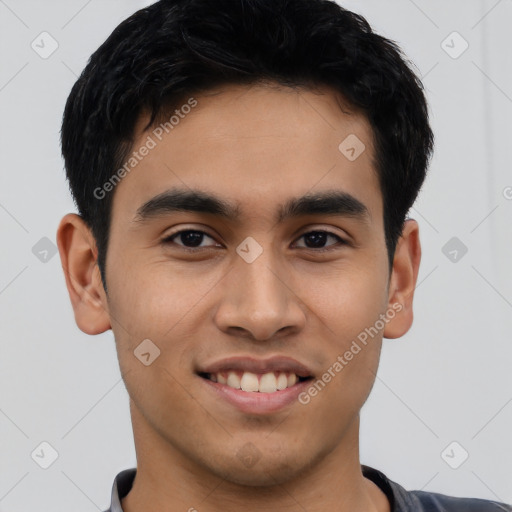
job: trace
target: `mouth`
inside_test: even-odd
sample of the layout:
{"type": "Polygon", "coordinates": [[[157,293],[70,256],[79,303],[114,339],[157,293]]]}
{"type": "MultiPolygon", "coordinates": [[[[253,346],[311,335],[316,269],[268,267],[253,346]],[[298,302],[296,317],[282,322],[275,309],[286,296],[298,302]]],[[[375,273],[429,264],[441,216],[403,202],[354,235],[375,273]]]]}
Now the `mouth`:
{"type": "Polygon", "coordinates": [[[257,393],[275,393],[292,387],[299,383],[311,380],[314,377],[306,377],[300,376],[293,372],[278,372],[256,373],[232,369],[228,371],[221,371],[213,373],[200,372],[199,376],[212,382],[221,384],[236,390],[241,390],[245,392],[257,393]]]}
{"type": "Polygon", "coordinates": [[[197,374],[205,385],[206,392],[211,394],[212,398],[218,399],[236,407],[239,411],[249,414],[267,414],[274,413],[298,402],[298,396],[309,386],[314,377],[313,373],[305,366],[290,358],[277,356],[266,360],[258,360],[248,357],[244,358],[240,357],[229,358],[196,370],[197,374]]]}

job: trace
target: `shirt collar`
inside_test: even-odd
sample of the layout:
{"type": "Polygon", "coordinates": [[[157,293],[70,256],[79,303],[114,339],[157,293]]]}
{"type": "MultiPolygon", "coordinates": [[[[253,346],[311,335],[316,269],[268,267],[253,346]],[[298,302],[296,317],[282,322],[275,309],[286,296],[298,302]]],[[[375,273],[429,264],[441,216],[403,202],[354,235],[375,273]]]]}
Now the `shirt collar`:
{"type": "Polygon", "coordinates": [[[122,471],[116,476],[112,487],[111,500],[111,505],[107,512],[123,512],[121,504],[121,499],[125,497],[129,492],[131,490],[136,473],[136,468],[130,468],[122,471]]]}
{"type": "Polygon", "coordinates": [[[371,467],[365,465],[361,465],[363,475],[377,485],[384,493],[390,503],[390,508],[391,512],[410,512],[419,510],[423,510],[417,498],[399,484],[388,479],[386,475],[380,471],[371,467]]]}
{"type": "MultiPolygon", "coordinates": [[[[387,497],[390,503],[390,508],[392,512],[405,512],[415,510],[417,503],[415,503],[411,494],[398,484],[390,480],[381,472],[371,467],[365,465],[361,465],[363,476],[369,479],[377,485],[384,493],[387,497]]],[[[121,501],[131,490],[136,473],[136,468],[133,468],[124,470],[117,475],[112,486],[111,501],[111,506],[106,512],[123,512],[121,505],[121,501]]]]}

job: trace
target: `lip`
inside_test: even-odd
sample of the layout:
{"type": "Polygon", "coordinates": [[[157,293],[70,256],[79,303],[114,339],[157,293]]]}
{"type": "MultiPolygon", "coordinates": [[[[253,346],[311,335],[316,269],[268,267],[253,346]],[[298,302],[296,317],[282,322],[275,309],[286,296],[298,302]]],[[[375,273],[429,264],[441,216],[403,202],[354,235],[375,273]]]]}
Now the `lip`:
{"type": "Polygon", "coordinates": [[[305,378],[314,376],[312,371],[305,365],[292,358],[284,356],[275,356],[264,359],[257,359],[252,357],[242,356],[236,356],[216,361],[197,369],[197,373],[214,373],[230,371],[253,372],[251,373],[262,374],[270,372],[287,372],[294,373],[299,377],[305,378]]]}
{"type": "Polygon", "coordinates": [[[212,381],[199,375],[198,377],[204,384],[207,390],[215,394],[215,396],[220,397],[246,414],[268,414],[277,412],[294,403],[298,403],[298,395],[311,385],[311,379],[298,382],[291,387],[271,393],[253,392],[248,392],[232,388],[224,384],[212,381]]]}
{"type": "Polygon", "coordinates": [[[249,414],[268,414],[277,412],[298,401],[299,394],[309,387],[314,376],[312,371],[305,365],[294,359],[287,356],[278,355],[262,359],[258,359],[248,356],[237,356],[221,359],[205,365],[197,369],[196,373],[208,390],[237,408],[242,412],[249,414]],[[294,373],[299,377],[308,379],[299,381],[291,387],[271,393],[253,392],[238,390],[224,384],[212,381],[202,375],[229,371],[250,372],[260,375],[271,372],[283,372],[294,373]]]}

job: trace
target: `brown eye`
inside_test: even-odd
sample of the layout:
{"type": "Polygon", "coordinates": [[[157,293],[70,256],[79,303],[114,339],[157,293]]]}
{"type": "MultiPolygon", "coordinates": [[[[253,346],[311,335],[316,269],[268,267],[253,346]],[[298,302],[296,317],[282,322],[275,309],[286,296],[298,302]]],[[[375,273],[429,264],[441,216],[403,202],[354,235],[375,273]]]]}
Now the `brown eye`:
{"type": "Polygon", "coordinates": [[[180,245],[187,248],[205,247],[201,245],[205,237],[214,240],[209,235],[202,231],[196,230],[192,230],[188,229],[179,231],[165,238],[161,243],[168,244],[173,244],[180,245]],[[177,239],[180,243],[176,242],[175,239],[177,239]]]}
{"type": "Polygon", "coordinates": [[[304,234],[298,239],[303,238],[306,244],[306,249],[315,249],[321,251],[330,250],[329,248],[333,246],[341,245],[345,245],[348,243],[346,241],[337,235],[328,231],[320,230],[316,230],[304,234]],[[336,239],[338,243],[328,245],[326,248],[325,245],[329,237],[336,239]]]}
{"type": "MultiPolygon", "coordinates": [[[[328,231],[322,230],[315,230],[303,234],[299,239],[304,239],[305,245],[300,248],[312,250],[316,252],[322,252],[331,250],[341,245],[348,245],[348,242],[337,235],[328,231]],[[330,238],[336,242],[326,245],[330,238]]],[[[213,238],[203,231],[190,229],[186,229],[174,233],[162,240],[162,243],[166,245],[176,245],[190,251],[203,248],[214,247],[214,245],[202,245],[206,238],[215,241],[213,238]]]]}

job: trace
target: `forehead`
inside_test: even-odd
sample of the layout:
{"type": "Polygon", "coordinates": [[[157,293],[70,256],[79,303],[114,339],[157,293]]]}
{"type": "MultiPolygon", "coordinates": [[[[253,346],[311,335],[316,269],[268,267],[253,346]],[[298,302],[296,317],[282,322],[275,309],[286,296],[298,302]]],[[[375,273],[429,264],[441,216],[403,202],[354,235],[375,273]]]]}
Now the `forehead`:
{"type": "Polygon", "coordinates": [[[363,115],[354,111],[348,112],[343,100],[332,89],[326,88],[315,91],[284,87],[256,85],[249,86],[229,85],[186,99],[170,113],[167,124],[156,125],[142,132],[141,128],[147,124],[148,117],[141,117],[136,129],[137,137],[131,151],[139,152],[145,146],[150,148],[115,188],[113,214],[134,220],[141,206],[149,200],[172,188],[203,190],[238,205],[239,219],[266,216],[276,218],[277,204],[281,209],[291,198],[334,190],[349,194],[367,206],[372,217],[379,217],[382,208],[380,191],[373,161],[373,142],[371,126],[363,115]],[[191,109],[182,105],[194,105],[191,109]]]}

